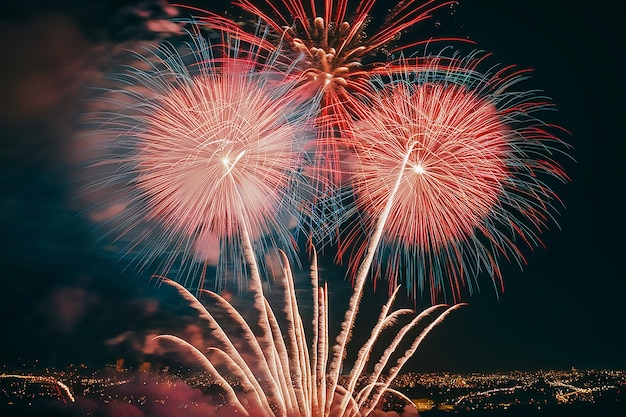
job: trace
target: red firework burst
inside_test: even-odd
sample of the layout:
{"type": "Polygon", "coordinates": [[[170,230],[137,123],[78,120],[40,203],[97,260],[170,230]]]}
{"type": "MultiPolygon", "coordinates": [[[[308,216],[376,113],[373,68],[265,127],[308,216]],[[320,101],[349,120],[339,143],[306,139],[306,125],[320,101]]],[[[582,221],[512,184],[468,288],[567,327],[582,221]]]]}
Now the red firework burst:
{"type": "MultiPolygon", "coordinates": [[[[557,198],[544,180],[552,176],[563,181],[568,180],[560,166],[552,160],[552,151],[564,146],[534,115],[548,103],[530,93],[514,91],[511,87],[523,79],[523,74],[506,69],[492,75],[481,75],[474,69],[478,62],[453,70],[436,68],[396,77],[360,112],[351,132],[356,137],[353,185],[356,203],[366,230],[382,227],[381,244],[377,259],[386,262],[390,287],[397,285],[398,272],[402,270],[411,291],[429,289],[433,300],[450,291],[455,299],[461,296],[464,288],[473,289],[473,279],[484,270],[499,284],[498,254],[524,261],[515,241],[520,237],[533,246],[539,242],[538,235],[546,226],[554,211],[552,204],[557,198]]],[[[371,249],[368,241],[357,244],[361,239],[357,227],[348,232],[347,246],[356,244],[351,263],[355,271],[366,252],[371,249]]]]}
{"type": "Polygon", "coordinates": [[[109,148],[118,154],[103,164],[115,164],[114,173],[102,182],[124,184],[125,198],[131,202],[120,215],[124,217],[122,234],[139,234],[150,248],[141,255],[146,263],[165,256],[162,273],[168,273],[179,257],[183,257],[181,267],[191,272],[189,264],[227,263],[226,256],[237,265],[243,265],[241,239],[257,240],[257,253],[262,256],[267,249],[263,237],[271,243],[278,240],[280,249],[295,250],[291,233],[298,211],[293,184],[301,162],[301,149],[307,120],[284,78],[270,63],[260,64],[255,54],[236,52],[236,43],[211,48],[200,36],[194,35],[190,56],[181,57],[180,49],[164,46],[155,51],[154,56],[140,58],[150,65],[148,70],[130,69],[121,77],[130,88],[112,92],[127,105],[120,115],[104,122],[113,138],[109,148]]]}

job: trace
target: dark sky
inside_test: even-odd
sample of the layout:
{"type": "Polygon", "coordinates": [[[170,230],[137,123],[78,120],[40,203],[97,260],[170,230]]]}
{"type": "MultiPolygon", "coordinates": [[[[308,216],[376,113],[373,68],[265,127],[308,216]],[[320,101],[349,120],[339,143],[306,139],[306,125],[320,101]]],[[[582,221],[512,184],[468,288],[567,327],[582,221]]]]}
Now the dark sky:
{"type": "MultiPolygon", "coordinates": [[[[554,226],[543,236],[546,249],[525,252],[528,263],[524,270],[502,263],[505,291],[498,299],[488,286],[432,334],[407,370],[477,371],[494,369],[581,368],[626,368],[626,337],[623,306],[626,283],[623,261],[625,245],[624,192],[624,89],[623,31],[614,8],[601,5],[573,6],[566,0],[538,1],[466,0],[457,8],[452,31],[470,35],[479,48],[494,52],[495,61],[534,69],[532,85],[545,91],[559,107],[551,121],[568,129],[576,162],[562,161],[573,182],[556,187],[566,207],[559,219],[561,230],[554,226]]],[[[0,12],[0,36],[4,62],[0,67],[0,303],[3,318],[0,328],[0,362],[39,358],[43,363],[59,365],[76,360],[95,364],[127,353],[132,345],[143,347],[145,333],[186,326],[187,321],[175,319],[178,309],[170,294],[129,271],[96,241],[98,232],[79,212],[74,190],[76,174],[71,155],[86,82],[97,75],[94,48],[104,40],[122,42],[147,35],[143,20],[131,12],[120,13],[125,2],[82,2],[42,1],[15,4],[0,12]]],[[[341,286],[341,270],[335,269],[337,287],[341,286]]],[[[382,302],[385,293],[373,298],[382,302]]]]}

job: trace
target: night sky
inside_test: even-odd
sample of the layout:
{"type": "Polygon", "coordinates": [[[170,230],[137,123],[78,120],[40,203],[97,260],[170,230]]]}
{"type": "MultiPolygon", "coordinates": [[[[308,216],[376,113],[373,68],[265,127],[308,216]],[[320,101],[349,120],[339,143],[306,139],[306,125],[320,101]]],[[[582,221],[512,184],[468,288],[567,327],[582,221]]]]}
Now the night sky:
{"type": "MultiPolygon", "coordinates": [[[[626,337],[623,306],[626,283],[624,268],[626,226],[624,219],[624,102],[625,92],[622,23],[615,8],[593,4],[574,6],[567,0],[537,1],[467,0],[458,7],[450,31],[452,35],[468,34],[480,49],[494,52],[494,62],[535,69],[531,85],[544,91],[558,106],[549,121],[565,127],[572,135],[563,137],[574,147],[571,153],[575,161],[559,158],[573,181],[554,187],[566,206],[558,220],[560,229],[554,225],[542,236],[546,249],[524,250],[528,264],[523,269],[501,262],[505,291],[498,298],[486,281],[481,292],[465,300],[469,303],[433,332],[406,370],[429,371],[471,371],[521,369],[613,368],[626,370],[626,337]]],[[[0,68],[0,307],[3,318],[0,325],[0,362],[12,364],[37,359],[43,364],[61,366],[73,361],[99,366],[120,356],[149,352],[145,335],[166,330],[190,329],[172,293],[127,267],[98,240],[102,231],[89,222],[77,197],[76,136],[87,89],[106,63],[99,62],[98,44],[151,38],[144,19],[125,6],[130,2],[30,1],[0,11],[0,34],[3,62],[0,68]]],[[[339,298],[346,294],[343,270],[330,264],[323,266],[339,298]]],[[[387,294],[383,288],[366,301],[383,303],[387,294]]],[[[150,18],[157,21],[166,17],[157,13],[150,18]]],[[[436,32],[445,35],[445,24],[436,32]]],[[[421,308],[429,301],[417,300],[421,308]]]]}

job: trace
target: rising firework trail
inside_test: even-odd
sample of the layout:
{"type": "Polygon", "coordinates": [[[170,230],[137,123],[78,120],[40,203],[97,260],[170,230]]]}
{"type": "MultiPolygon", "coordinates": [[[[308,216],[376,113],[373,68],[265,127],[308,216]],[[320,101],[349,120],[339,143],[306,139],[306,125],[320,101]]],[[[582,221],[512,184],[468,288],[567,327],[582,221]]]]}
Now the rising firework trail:
{"type": "MultiPolygon", "coordinates": [[[[282,254],[283,270],[279,280],[283,287],[283,301],[273,306],[266,300],[258,335],[235,307],[217,294],[204,290],[202,303],[180,284],[164,278],[164,283],[175,288],[205,323],[211,334],[211,345],[205,352],[179,336],[164,333],[156,338],[163,346],[173,346],[175,350],[185,354],[188,361],[201,365],[213,383],[221,388],[226,410],[243,416],[334,417],[363,417],[369,415],[386,392],[408,359],[410,359],[430,331],[461,305],[452,306],[436,305],[417,315],[409,309],[390,310],[397,293],[392,295],[383,307],[367,341],[359,349],[357,359],[350,373],[343,380],[328,378],[330,367],[337,365],[332,359],[329,336],[328,289],[318,285],[319,276],[314,256],[311,270],[314,304],[312,336],[308,342],[305,333],[305,325],[300,312],[292,274],[287,257],[282,254]],[[390,344],[380,339],[384,331],[395,335],[390,344]],[[383,348],[383,354],[374,354],[376,348],[383,348]]],[[[255,296],[262,295],[262,287],[256,287],[255,296]]]]}
{"type": "MultiPolygon", "coordinates": [[[[299,171],[302,142],[306,140],[307,114],[285,79],[286,75],[272,65],[279,54],[264,56],[261,64],[257,50],[242,50],[237,39],[227,40],[221,45],[211,45],[198,33],[192,33],[189,53],[183,54],[184,48],[164,43],[152,52],[138,56],[139,64],[118,75],[119,88],[104,93],[122,109],[112,114],[102,112],[92,115],[96,128],[105,139],[95,168],[107,167],[108,173],[92,189],[109,189],[117,204],[123,207],[114,219],[106,219],[111,224],[118,222],[116,233],[120,239],[130,242],[126,250],[138,257],[141,266],[159,262],[161,274],[177,274],[180,280],[191,286],[193,280],[202,288],[207,265],[218,264],[220,276],[226,265],[246,265],[242,260],[247,255],[241,239],[249,239],[262,259],[271,247],[277,246],[293,256],[295,252],[293,230],[298,222],[299,171]]],[[[246,275],[244,268],[234,272],[238,279],[246,275]]]]}

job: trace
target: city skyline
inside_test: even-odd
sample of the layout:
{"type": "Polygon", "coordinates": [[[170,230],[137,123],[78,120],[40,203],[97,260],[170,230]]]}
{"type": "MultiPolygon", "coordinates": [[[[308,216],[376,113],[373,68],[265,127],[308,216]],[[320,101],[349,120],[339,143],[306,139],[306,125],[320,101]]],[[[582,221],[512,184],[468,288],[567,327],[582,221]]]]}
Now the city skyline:
{"type": "MultiPolygon", "coordinates": [[[[197,370],[164,366],[158,363],[145,362],[129,368],[120,357],[114,364],[108,364],[104,369],[93,369],[81,364],[58,369],[37,370],[27,366],[17,370],[0,366],[0,408],[13,411],[46,410],[67,415],[92,412],[113,413],[121,407],[140,415],[165,415],[173,409],[197,408],[199,415],[213,415],[211,400],[216,392],[217,381],[208,374],[197,370]]],[[[410,399],[419,413],[426,415],[451,412],[478,415],[495,410],[510,415],[569,415],[587,412],[602,412],[606,415],[617,415],[623,408],[623,387],[626,382],[626,371],[572,369],[568,370],[542,370],[531,372],[516,371],[483,373],[407,373],[398,375],[393,389],[410,399]]],[[[405,399],[390,392],[380,404],[380,408],[396,412],[403,416],[407,410],[405,399]]],[[[237,386],[236,378],[232,383],[237,386]]]]}

